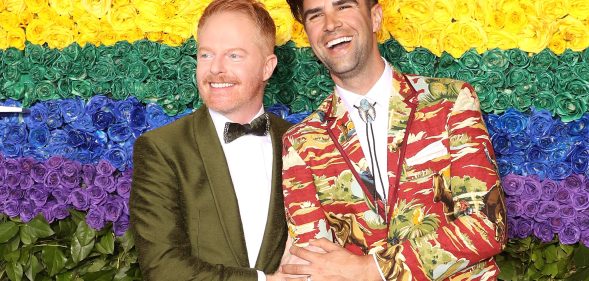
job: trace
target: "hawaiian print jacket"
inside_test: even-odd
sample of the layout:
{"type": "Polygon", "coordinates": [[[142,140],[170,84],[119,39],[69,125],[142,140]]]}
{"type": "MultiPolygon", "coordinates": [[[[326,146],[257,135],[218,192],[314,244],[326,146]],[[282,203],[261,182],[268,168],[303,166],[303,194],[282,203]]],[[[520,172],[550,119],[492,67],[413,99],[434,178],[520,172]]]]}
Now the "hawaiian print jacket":
{"type": "Polygon", "coordinates": [[[284,137],[283,162],[283,185],[286,211],[290,234],[300,246],[312,239],[324,237],[337,243],[356,254],[375,254],[381,270],[387,280],[494,280],[500,272],[492,257],[502,251],[506,241],[506,231],[504,199],[492,146],[480,112],[478,99],[471,86],[461,81],[400,74],[394,69],[393,89],[389,104],[388,159],[389,195],[387,211],[382,201],[374,199],[372,174],[362,151],[354,126],[343,103],[335,93],[331,94],[313,114],[287,132],[284,137]]]}

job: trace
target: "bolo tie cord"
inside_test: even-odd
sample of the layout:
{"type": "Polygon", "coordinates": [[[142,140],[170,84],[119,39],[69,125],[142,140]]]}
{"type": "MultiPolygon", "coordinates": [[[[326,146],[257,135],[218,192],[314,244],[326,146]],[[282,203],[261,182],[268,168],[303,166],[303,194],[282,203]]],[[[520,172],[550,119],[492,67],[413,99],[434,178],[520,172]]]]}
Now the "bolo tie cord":
{"type": "MultiPolygon", "coordinates": [[[[372,123],[366,123],[366,132],[370,131],[370,136],[367,133],[367,141],[369,150],[369,154],[371,154],[371,169],[373,173],[378,172],[374,176],[375,178],[378,177],[383,196],[384,210],[385,223],[388,223],[388,212],[387,207],[388,203],[387,196],[384,183],[382,179],[382,175],[378,161],[376,157],[375,142],[375,138],[372,123]],[[370,137],[372,137],[372,142],[371,144],[370,137]],[[374,168],[376,165],[376,171],[374,168]]],[[[377,190],[375,185],[373,197],[375,200],[375,204],[377,215],[378,213],[377,190]]],[[[376,186],[376,179],[375,181],[374,181],[376,186]]]]}

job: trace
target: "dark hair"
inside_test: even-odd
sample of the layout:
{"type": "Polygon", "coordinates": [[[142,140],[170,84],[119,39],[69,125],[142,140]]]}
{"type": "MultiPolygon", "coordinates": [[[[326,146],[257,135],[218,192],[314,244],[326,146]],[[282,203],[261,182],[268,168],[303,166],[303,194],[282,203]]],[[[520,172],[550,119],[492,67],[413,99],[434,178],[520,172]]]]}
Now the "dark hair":
{"type": "Polygon", "coordinates": [[[267,10],[265,8],[263,4],[255,0],[215,0],[209,4],[204,11],[198,23],[198,29],[200,29],[212,15],[224,12],[236,12],[241,13],[249,17],[259,29],[260,33],[269,49],[272,53],[275,45],[276,31],[276,27],[274,22],[267,10]]]}
{"type": "MultiPolygon", "coordinates": [[[[291,12],[293,16],[298,22],[303,23],[303,17],[302,19],[303,13],[303,6],[304,0],[286,0],[288,4],[290,7],[291,12]]],[[[379,0],[357,0],[360,1],[365,1],[369,4],[369,8],[377,4],[379,0]]]]}

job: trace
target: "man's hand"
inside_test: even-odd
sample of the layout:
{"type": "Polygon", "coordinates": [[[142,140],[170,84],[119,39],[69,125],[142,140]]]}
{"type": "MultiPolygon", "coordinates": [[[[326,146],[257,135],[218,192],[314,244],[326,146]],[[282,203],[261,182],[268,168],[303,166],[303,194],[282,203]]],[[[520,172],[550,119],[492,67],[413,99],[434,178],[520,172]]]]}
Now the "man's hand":
{"type": "Polygon", "coordinates": [[[308,275],[296,275],[286,274],[278,271],[274,273],[269,275],[266,275],[266,281],[306,281],[308,275]]]}
{"type": "MultiPolygon", "coordinates": [[[[292,265],[297,264],[309,264],[309,262],[301,258],[291,254],[289,251],[293,244],[292,237],[291,239],[290,235],[285,246],[285,251],[281,260],[281,265],[288,264],[292,265]]],[[[292,281],[297,280],[306,281],[308,275],[296,275],[286,274],[280,270],[271,275],[267,275],[267,281],[292,281]]],[[[315,252],[324,253],[326,252],[319,247],[308,245],[304,249],[315,252]]]]}
{"type": "MultiPolygon", "coordinates": [[[[309,264],[283,264],[281,270],[283,273],[297,275],[310,275],[312,281],[335,280],[346,281],[344,280],[356,281],[365,280],[370,281],[382,279],[372,256],[371,255],[363,256],[356,255],[322,237],[322,239],[310,241],[309,245],[321,248],[326,253],[320,253],[294,246],[289,249],[291,254],[309,262],[309,264]]],[[[304,280],[307,278],[295,278],[290,280],[304,280]]]]}

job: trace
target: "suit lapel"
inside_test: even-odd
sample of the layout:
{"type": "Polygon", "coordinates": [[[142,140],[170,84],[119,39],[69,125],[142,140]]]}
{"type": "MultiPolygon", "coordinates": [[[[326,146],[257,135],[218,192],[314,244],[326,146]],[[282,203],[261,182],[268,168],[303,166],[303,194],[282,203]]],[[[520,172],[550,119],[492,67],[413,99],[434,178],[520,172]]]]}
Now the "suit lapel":
{"type": "MultiPolygon", "coordinates": [[[[374,180],[367,161],[358,138],[357,132],[344,103],[335,92],[332,96],[331,106],[326,114],[326,118],[328,122],[328,131],[336,147],[353,173],[355,178],[362,188],[364,193],[368,197],[368,202],[375,211],[377,209],[372,204],[375,195],[380,199],[380,197],[375,190],[374,180]]],[[[379,200],[379,213],[384,216],[383,208],[384,204],[379,200]]]]}
{"type": "Polygon", "coordinates": [[[263,239],[256,263],[255,267],[264,271],[268,271],[269,264],[276,254],[282,254],[282,251],[278,251],[284,244],[285,239],[281,239],[286,235],[286,226],[282,187],[282,160],[282,136],[287,127],[282,127],[278,125],[279,119],[270,114],[270,134],[272,142],[273,153],[272,180],[271,193],[269,205],[267,221],[264,234],[263,239]]]}
{"type": "Polygon", "coordinates": [[[342,154],[347,156],[352,167],[351,168],[360,174],[367,171],[367,164],[356,130],[355,125],[352,121],[344,104],[337,94],[333,94],[331,117],[332,121],[329,126],[329,130],[335,138],[334,142],[343,149],[342,154]]]}
{"type": "Polygon", "coordinates": [[[417,94],[405,75],[401,74],[397,69],[393,69],[393,85],[389,103],[389,114],[387,144],[387,163],[389,174],[389,196],[388,201],[389,211],[392,211],[397,200],[397,195],[403,167],[403,159],[406,151],[408,135],[418,101],[417,100],[417,94]]]}
{"type": "Polygon", "coordinates": [[[220,219],[224,234],[233,255],[240,266],[249,267],[247,251],[238,204],[227,163],[220,141],[217,137],[216,131],[209,113],[204,105],[195,114],[195,126],[194,131],[195,137],[207,175],[210,187],[220,219]]]}

